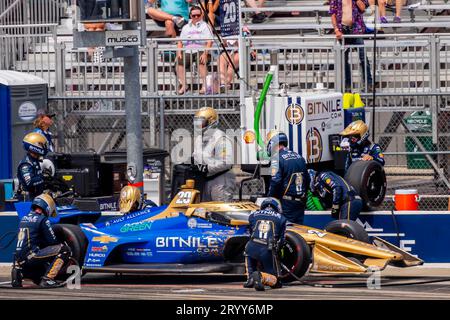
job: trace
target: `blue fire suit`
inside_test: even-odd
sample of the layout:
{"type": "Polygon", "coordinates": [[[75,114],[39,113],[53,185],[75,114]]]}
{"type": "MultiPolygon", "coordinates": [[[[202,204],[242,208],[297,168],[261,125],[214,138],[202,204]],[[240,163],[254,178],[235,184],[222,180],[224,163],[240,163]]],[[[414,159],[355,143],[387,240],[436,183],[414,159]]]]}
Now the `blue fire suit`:
{"type": "Polygon", "coordinates": [[[271,162],[272,178],[270,184],[268,196],[276,198],[280,200],[282,206],[283,214],[291,223],[303,224],[305,207],[307,187],[309,183],[309,177],[307,173],[305,158],[285,147],[271,157],[271,162]]]}
{"type": "Polygon", "coordinates": [[[315,181],[314,190],[320,197],[325,198],[328,194],[332,194],[333,199],[332,200],[333,208],[336,208],[339,215],[333,218],[356,220],[360,213],[362,208],[362,201],[352,186],[347,183],[341,176],[329,171],[325,171],[318,174],[315,181]]]}
{"type": "Polygon", "coordinates": [[[17,174],[18,179],[22,189],[28,192],[31,199],[32,199],[39,195],[43,192],[44,188],[44,180],[42,172],[40,165],[39,160],[27,154],[18,165],[17,174]]]}

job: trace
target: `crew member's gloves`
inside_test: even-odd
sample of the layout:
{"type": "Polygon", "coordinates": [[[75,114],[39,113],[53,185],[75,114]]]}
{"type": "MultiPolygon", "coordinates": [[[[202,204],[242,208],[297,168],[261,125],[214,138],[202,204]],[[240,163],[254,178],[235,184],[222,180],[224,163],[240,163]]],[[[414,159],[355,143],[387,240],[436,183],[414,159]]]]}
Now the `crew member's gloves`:
{"type": "Polygon", "coordinates": [[[339,217],[339,205],[335,204],[334,203],[331,210],[331,214],[333,218],[338,219],[339,217]]]}
{"type": "Polygon", "coordinates": [[[365,155],[362,155],[362,160],[365,161],[369,161],[373,160],[373,157],[367,154],[363,154],[365,155]]]}

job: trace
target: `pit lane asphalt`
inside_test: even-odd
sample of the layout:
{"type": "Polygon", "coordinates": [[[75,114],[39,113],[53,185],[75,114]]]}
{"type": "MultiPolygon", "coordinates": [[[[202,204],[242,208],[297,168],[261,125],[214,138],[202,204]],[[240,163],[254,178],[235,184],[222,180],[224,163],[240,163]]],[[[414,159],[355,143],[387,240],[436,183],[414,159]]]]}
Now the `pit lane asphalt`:
{"type": "Polygon", "coordinates": [[[345,300],[376,299],[443,299],[450,300],[450,269],[437,269],[415,268],[403,269],[391,268],[381,273],[381,289],[367,289],[367,277],[356,276],[308,276],[303,279],[310,285],[294,282],[280,289],[257,292],[252,289],[244,289],[242,285],[244,278],[239,276],[209,275],[129,275],[117,276],[110,274],[87,274],[82,280],[81,289],[69,289],[65,288],[51,289],[40,289],[27,282],[24,289],[13,289],[3,282],[9,282],[9,271],[4,268],[0,273],[0,299],[105,299],[109,300],[120,299],[168,299],[172,300],[183,299],[203,300],[208,299],[231,299],[235,300],[278,299],[284,300],[295,299],[316,300],[341,299],[345,300]],[[321,287],[311,286],[312,283],[321,287]]]}

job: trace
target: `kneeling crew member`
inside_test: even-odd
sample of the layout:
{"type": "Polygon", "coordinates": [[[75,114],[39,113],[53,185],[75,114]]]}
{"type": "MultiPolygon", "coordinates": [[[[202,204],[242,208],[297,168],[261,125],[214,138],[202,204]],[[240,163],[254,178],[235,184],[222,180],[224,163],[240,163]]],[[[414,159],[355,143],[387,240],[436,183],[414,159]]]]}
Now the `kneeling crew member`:
{"type": "Polygon", "coordinates": [[[339,134],[345,138],[341,144],[341,146],[348,144],[350,148],[350,158],[346,165],[346,170],[351,165],[352,161],[362,160],[363,161],[369,161],[373,160],[379,162],[383,167],[385,163],[384,156],[382,152],[381,147],[377,144],[372,142],[368,139],[369,133],[368,127],[362,120],[358,120],[349,124],[349,125],[339,134]]]}
{"type": "Polygon", "coordinates": [[[288,149],[288,138],[283,132],[275,131],[271,131],[268,136],[267,152],[271,159],[271,166],[272,176],[269,189],[268,197],[280,198],[283,214],[289,222],[303,224],[306,199],[306,191],[308,183],[308,177],[305,158],[295,152],[288,149]]]}
{"type": "Polygon", "coordinates": [[[248,279],[243,287],[249,288],[253,287],[258,291],[263,291],[265,285],[275,288],[281,288],[281,283],[278,277],[278,251],[281,247],[284,241],[284,237],[287,219],[281,214],[282,210],[279,201],[273,198],[268,198],[263,201],[259,210],[254,212],[249,216],[250,230],[250,239],[245,248],[245,259],[248,279]],[[256,270],[259,263],[261,267],[260,271],[256,270]]]}
{"type": "Polygon", "coordinates": [[[22,287],[22,277],[30,278],[44,288],[52,288],[61,286],[61,282],[55,280],[59,273],[68,262],[71,256],[71,251],[69,247],[60,243],[57,239],[48,218],[49,216],[56,217],[56,208],[55,203],[51,196],[47,194],[42,194],[34,198],[32,205],[32,211],[20,221],[19,228],[18,240],[15,253],[15,265],[19,265],[19,269],[13,269],[12,276],[12,287],[22,287]],[[44,276],[42,271],[46,269],[44,276]]]}
{"type": "Polygon", "coordinates": [[[27,155],[22,160],[19,164],[17,170],[17,175],[20,185],[19,189],[28,192],[29,198],[32,199],[42,193],[44,189],[44,179],[40,164],[44,156],[48,153],[47,140],[41,133],[33,132],[26,135],[23,139],[23,148],[27,151],[27,155]]]}
{"type": "Polygon", "coordinates": [[[362,206],[362,201],[352,186],[346,182],[344,178],[332,172],[328,171],[321,172],[319,173],[314,170],[308,170],[310,181],[310,186],[311,192],[318,195],[324,199],[328,194],[332,194],[333,197],[331,214],[333,218],[338,219],[356,220],[361,212],[362,206]]]}

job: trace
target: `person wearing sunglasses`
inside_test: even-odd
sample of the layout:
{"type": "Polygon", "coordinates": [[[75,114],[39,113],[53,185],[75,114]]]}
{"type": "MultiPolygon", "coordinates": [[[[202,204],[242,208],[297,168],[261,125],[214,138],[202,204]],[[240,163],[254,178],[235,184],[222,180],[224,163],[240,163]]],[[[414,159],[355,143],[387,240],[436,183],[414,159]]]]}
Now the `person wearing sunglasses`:
{"type": "Polygon", "coordinates": [[[190,10],[190,18],[189,23],[184,26],[181,31],[180,38],[189,40],[180,41],[178,42],[177,63],[176,71],[180,85],[178,92],[180,94],[184,94],[186,90],[186,69],[189,69],[192,76],[194,74],[192,66],[194,63],[197,65],[199,74],[201,87],[199,91],[200,95],[206,92],[205,86],[207,73],[207,66],[209,55],[209,48],[211,48],[213,43],[213,35],[209,26],[204,20],[202,10],[199,6],[193,6],[190,10]]]}

